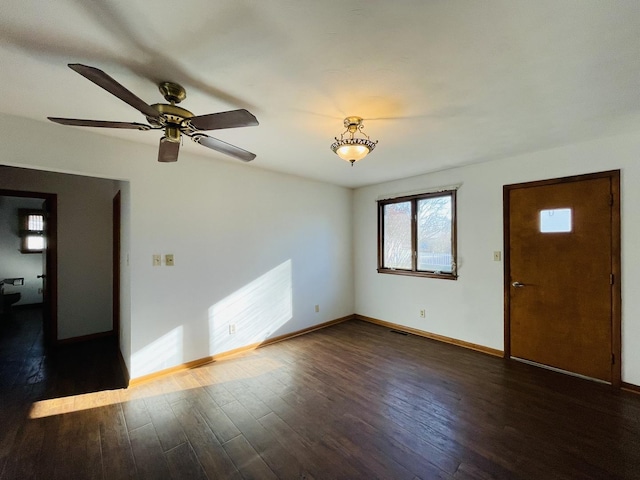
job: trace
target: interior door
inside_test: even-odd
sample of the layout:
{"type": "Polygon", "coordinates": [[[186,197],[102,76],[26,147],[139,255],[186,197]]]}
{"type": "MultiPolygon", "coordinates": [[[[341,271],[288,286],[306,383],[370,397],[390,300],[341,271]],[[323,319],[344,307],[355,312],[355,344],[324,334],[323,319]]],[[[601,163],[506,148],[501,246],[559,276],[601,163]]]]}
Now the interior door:
{"type": "Polygon", "coordinates": [[[612,383],[619,383],[619,323],[619,171],[510,186],[505,187],[505,304],[505,352],[511,356],[612,383]]]}

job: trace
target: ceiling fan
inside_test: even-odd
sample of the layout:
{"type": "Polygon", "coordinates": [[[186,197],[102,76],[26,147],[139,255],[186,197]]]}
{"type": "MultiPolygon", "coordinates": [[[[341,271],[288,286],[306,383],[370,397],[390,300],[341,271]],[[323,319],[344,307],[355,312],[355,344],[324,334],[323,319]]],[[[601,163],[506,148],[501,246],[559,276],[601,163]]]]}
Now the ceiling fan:
{"type": "Polygon", "coordinates": [[[196,142],[196,143],[246,162],[253,160],[257,155],[202,133],[202,131],[251,126],[255,126],[259,124],[254,115],[244,109],[195,116],[189,111],[176,105],[186,98],[186,91],[182,86],[171,82],[159,83],[159,90],[168,103],[149,105],[142,100],[100,69],[80,64],[68,64],[70,68],[139,111],[145,116],[150,125],[137,123],[47,117],[52,121],[64,125],[109,128],[134,129],[145,131],[150,130],[164,130],[164,135],[160,140],[158,162],[173,162],[177,161],[182,133],[196,142]]]}

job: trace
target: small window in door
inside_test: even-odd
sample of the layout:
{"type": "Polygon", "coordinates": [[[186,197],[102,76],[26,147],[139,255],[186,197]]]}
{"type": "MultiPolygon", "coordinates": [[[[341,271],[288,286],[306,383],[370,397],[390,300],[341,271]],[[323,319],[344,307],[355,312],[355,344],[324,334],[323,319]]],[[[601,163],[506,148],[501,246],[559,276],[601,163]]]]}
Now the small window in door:
{"type": "Polygon", "coordinates": [[[540,233],[553,233],[572,232],[572,210],[569,208],[563,208],[559,209],[540,210],[540,233]]]}

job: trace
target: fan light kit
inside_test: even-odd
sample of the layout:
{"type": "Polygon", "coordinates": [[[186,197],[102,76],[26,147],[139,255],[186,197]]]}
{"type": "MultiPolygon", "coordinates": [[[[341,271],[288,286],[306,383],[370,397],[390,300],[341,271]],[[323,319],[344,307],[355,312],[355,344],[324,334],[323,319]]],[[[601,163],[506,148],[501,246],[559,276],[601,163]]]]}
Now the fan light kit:
{"type": "Polygon", "coordinates": [[[94,67],[78,64],[68,64],[70,68],[142,113],[146,118],[150,125],[138,123],[88,120],[48,117],[51,121],[64,125],[109,128],[134,129],[145,131],[150,130],[164,130],[164,135],[160,140],[158,162],[173,162],[177,161],[182,134],[188,136],[196,143],[246,162],[253,160],[257,155],[240,148],[204,134],[201,130],[214,130],[258,125],[257,119],[245,109],[195,116],[189,111],[176,105],[186,98],[186,90],[176,83],[166,82],[159,84],[159,89],[168,104],[159,104],[149,105],[104,72],[94,67]]]}
{"type": "Polygon", "coordinates": [[[346,129],[340,136],[340,140],[335,136],[335,141],[330,148],[335,153],[342,159],[350,162],[352,166],[357,161],[362,159],[374,149],[379,141],[371,141],[370,137],[362,131],[364,127],[362,117],[351,116],[344,119],[344,125],[346,129]],[[361,137],[355,137],[359,133],[361,137]]]}

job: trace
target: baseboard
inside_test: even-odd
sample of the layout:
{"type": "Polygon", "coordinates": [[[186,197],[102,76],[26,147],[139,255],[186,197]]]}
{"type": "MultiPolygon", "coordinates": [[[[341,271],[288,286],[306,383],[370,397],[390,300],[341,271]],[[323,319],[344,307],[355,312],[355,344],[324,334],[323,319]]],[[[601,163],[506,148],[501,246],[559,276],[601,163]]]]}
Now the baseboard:
{"type": "Polygon", "coordinates": [[[114,336],[116,333],[112,330],[108,331],[81,336],[57,340],[55,346],[64,346],[77,343],[84,342],[97,339],[114,336]]]}
{"type": "Polygon", "coordinates": [[[622,382],[620,387],[621,389],[632,393],[639,394],[640,394],[640,386],[638,385],[633,384],[625,382],[622,382]]]}
{"type": "Polygon", "coordinates": [[[392,329],[408,333],[457,346],[477,351],[483,353],[498,357],[503,357],[504,353],[503,351],[457,339],[436,334],[416,329],[385,321],[357,314],[355,314],[353,318],[392,329]]]}
{"type": "Polygon", "coordinates": [[[41,303],[23,304],[15,304],[11,306],[11,309],[17,309],[21,310],[34,308],[42,308],[43,304],[40,302],[41,303]]]}
{"type": "Polygon", "coordinates": [[[188,362],[166,369],[136,378],[129,379],[129,386],[137,385],[170,374],[199,367],[206,364],[221,360],[244,353],[272,344],[299,336],[318,330],[332,326],[354,318],[354,314],[340,318],[290,333],[268,339],[262,342],[255,343],[224,352],[211,356],[205,357],[188,362]]]}

